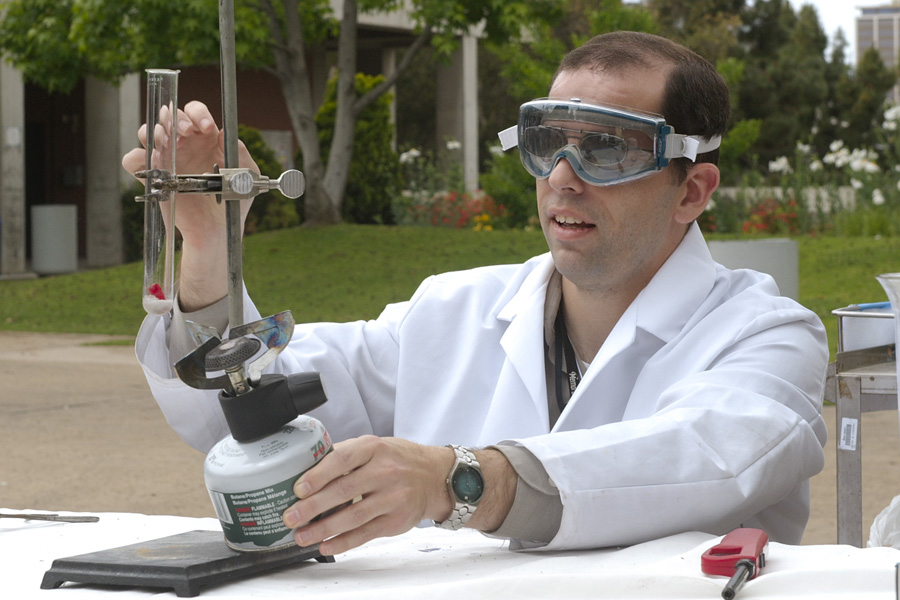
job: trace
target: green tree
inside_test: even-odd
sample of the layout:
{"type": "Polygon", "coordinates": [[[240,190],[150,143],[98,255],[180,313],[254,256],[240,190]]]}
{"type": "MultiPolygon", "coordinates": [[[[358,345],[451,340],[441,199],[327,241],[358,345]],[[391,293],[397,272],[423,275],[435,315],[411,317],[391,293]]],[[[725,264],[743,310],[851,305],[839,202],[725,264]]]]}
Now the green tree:
{"type": "Polygon", "coordinates": [[[831,143],[843,137],[843,128],[841,124],[843,120],[842,95],[854,96],[855,92],[846,89],[847,85],[852,85],[853,73],[847,58],[847,42],[842,30],[839,29],[831,43],[831,51],[825,67],[825,83],[827,87],[827,93],[825,101],[817,108],[815,123],[811,132],[811,142],[817,156],[824,156],[829,150],[831,143]]]}
{"type": "Polygon", "coordinates": [[[752,57],[761,62],[766,62],[774,59],[782,48],[788,43],[796,20],[796,16],[788,0],[757,0],[743,10],[741,17],[743,25],[739,38],[747,56],[752,57]]]}
{"type": "Polygon", "coordinates": [[[740,180],[741,172],[752,164],[751,151],[759,136],[761,120],[757,119],[736,119],[735,115],[740,114],[739,106],[740,98],[738,91],[743,80],[745,69],[745,62],[737,58],[729,58],[720,61],[717,65],[718,72],[723,76],[730,90],[732,112],[731,117],[732,122],[723,138],[720,148],[719,166],[723,184],[728,185],[736,185],[740,180]]]}
{"type": "Polygon", "coordinates": [[[659,26],[660,34],[680,42],[715,64],[732,55],[737,45],[737,33],[740,29],[741,23],[740,14],[746,4],[745,0],[649,0],[648,5],[659,26]]]}
{"type": "Polygon", "coordinates": [[[808,142],[815,125],[819,108],[825,104],[828,94],[826,62],[824,56],[827,40],[814,8],[808,5],[802,7],[798,17],[786,0],[757,1],[744,13],[745,27],[742,40],[746,49],[744,77],[739,86],[737,120],[760,120],[759,138],[751,150],[763,165],[781,156],[793,156],[798,141],[808,142]]]}
{"type": "MultiPolygon", "coordinates": [[[[348,178],[356,119],[365,108],[387,91],[416,57],[418,50],[430,43],[440,56],[446,56],[456,47],[458,33],[480,24],[487,39],[516,39],[525,24],[539,21],[559,0],[343,0],[340,18],[332,14],[329,0],[239,0],[235,3],[237,56],[241,65],[267,70],[279,79],[296,139],[303,153],[307,179],[306,222],[320,224],[340,222],[342,201],[348,178]],[[417,36],[390,77],[361,98],[355,95],[358,17],[361,12],[394,12],[407,7],[417,36]],[[311,50],[321,49],[326,41],[336,43],[338,81],[334,132],[326,163],[322,157],[315,117],[315,105],[308,68],[311,50]]],[[[217,3],[212,0],[25,0],[9,0],[3,4],[3,17],[0,23],[0,50],[28,79],[52,90],[69,90],[79,78],[88,75],[114,81],[126,73],[161,65],[178,66],[216,62],[218,56],[217,3]]]]}
{"type": "Polygon", "coordinates": [[[897,79],[896,74],[885,66],[876,47],[870,47],[861,56],[855,71],[840,82],[836,97],[839,117],[835,139],[842,139],[850,148],[871,147],[876,143],[875,132],[883,121],[884,107],[888,91],[893,87],[897,79]]]}

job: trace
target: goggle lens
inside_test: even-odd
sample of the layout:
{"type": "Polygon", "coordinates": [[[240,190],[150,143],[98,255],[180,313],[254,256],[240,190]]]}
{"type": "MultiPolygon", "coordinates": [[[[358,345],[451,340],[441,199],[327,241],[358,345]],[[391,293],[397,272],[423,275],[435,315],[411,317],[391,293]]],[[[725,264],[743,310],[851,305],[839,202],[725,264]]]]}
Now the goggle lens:
{"type": "Polygon", "coordinates": [[[570,145],[570,139],[581,136],[577,141],[577,147],[586,162],[599,167],[606,167],[618,165],[624,161],[628,151],[628,144],[623,138],[607,133],[593,133],[559,127],[539,126],[525,127],[522,145],[523,149],[544,162],[552,161],[557,153],[563,148],[570,145]]]}

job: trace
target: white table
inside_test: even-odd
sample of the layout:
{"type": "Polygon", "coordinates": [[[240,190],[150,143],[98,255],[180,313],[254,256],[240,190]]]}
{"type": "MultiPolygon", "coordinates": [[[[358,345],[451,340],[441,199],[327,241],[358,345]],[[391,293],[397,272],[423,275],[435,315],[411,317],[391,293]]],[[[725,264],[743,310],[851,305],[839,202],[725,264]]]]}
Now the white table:
{"type": "MultiPolygon", "coordinates": [[[[453,532],[429,528],[414,530],[399,537],[378,540],[337,557],[336,563],[322,564],[312,561],[250,578],[203,589],[199,598],[232,598],[421,599],[536,598],[669,598],[718,600],[726,579],[704,575],[700,569],[700,555],[720,539],[703,533],[686,533],[628,548],[569,552],[511,552],[504,542],[469,531],[453,532]]],[[[172,591],[66,584],[59,589],[40,590],[43,575],[55,559],[131,544],[192,530],[218,530],[217,520],[115,513],[100,513],[100,522],[76,524],[0,519],[0,597],[13,599],[78,600],[83,598],[121,600],[153,596],[176,598],[172,591]]],[[[900,562],[900,551],[888,548],[861,549],[846,545],[794,546],[770,543],[766,567],[759,578],[749,581],[737,596],[739,600],[755,598],[841,598],[890,600],[895,598],[895,565],[900,562]]],[[[1,512],[28,512],[7,509],[1,512]]]]}

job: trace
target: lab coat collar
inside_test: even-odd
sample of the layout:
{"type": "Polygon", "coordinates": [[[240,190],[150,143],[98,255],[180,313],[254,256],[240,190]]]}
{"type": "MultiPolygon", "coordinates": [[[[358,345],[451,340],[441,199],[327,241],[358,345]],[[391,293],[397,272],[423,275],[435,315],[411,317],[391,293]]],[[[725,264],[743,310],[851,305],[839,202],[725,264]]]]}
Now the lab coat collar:
{"type": "Polygon", "coordinates": [[[698,225],[693,222],[680,244],[648,284],[639,294],[626,313],[634,311],[634,326],[654,335],[665,343],[671,341],[684,327],[712,291],[716,278],[716,264],[713,260],[698,225]]]}

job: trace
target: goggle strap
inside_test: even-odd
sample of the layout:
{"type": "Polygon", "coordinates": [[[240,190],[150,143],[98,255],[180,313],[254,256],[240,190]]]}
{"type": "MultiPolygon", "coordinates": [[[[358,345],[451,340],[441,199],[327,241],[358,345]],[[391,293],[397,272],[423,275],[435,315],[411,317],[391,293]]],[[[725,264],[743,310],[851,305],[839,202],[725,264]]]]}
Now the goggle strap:
{"type": "Polygon", "coordinates": [[[518,142],[517,135],[518,126],[516,125],[499,132],[498,134],[501,144],[502,150],[505,151],[517,146],[518,142]]]}
{"type": "Polygon", "coordinates": [[[667,160],[670,159],[684,157],[694,162],[697,155],[714,150],[720,146],[721,140],[721,136],[717,135],[707,140],[701,137],[676,134],[670,134],[666,136],[665,153],[664,155],[667,160]]]}

